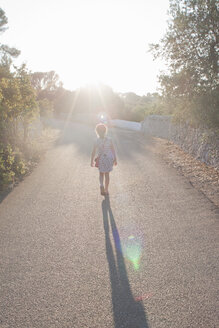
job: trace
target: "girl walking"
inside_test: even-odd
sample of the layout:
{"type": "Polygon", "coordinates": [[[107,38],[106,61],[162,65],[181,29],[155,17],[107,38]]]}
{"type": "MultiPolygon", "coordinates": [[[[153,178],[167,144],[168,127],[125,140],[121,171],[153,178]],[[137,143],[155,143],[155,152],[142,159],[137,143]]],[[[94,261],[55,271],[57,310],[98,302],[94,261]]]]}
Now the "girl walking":
{"type": "Polygon", "coordinates": [[[109,179],[109,174],[112,170],[113,169],[113,165],[117,165],[117,161],[114,146],[112,141],[109,137],[105,136],[107,135],[107,127],[103,124],[98,124],[95,130],[98,137],[96,142],[95,142],[91,156],[91,165],[93,168],[94,164],[94,158],[96,153],[97,153],[97,157],[95,160],[95,166],[98,167],[99,171],[99,175],[100,189],[101,195],[108,195],[109,179]],[[105,181],[105,186],[104,184],[105,181]]]}

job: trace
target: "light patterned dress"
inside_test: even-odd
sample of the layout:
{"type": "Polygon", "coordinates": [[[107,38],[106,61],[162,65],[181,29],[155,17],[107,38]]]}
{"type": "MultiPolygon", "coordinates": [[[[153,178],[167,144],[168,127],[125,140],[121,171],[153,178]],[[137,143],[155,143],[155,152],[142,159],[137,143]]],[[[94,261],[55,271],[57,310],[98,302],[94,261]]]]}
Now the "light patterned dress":
{"type": "Polygon", "coordinates": [[[103,138],[98,138],[96,142],[97,152],[97,154],[99,158],[99,171],[102,173],[106,173],[112,171],[113,167],[113,164],[115,157],[113,150],[113,144],[111,138],[107,137],[103,138]]]}

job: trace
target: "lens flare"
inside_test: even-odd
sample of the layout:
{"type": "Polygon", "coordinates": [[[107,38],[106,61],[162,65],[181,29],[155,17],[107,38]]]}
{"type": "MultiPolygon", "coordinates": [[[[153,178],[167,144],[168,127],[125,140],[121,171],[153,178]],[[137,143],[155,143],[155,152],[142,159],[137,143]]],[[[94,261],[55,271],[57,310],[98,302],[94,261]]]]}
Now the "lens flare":
{"type": "Polygon", "coordinates": [[[116,243],[118,249],[122,252],[123,256],[127,259],[132,263],[133,267],[136,272],[140,267],[140,261],[142,253],[143,239],[143,237],[140,231],[137,230],[135,226],[129,226],[121,229],[119,233],[120,237],[120,243],[116,243]]]}
{"type": "Polygon", "coordinates": [[[98,117],[98,120],[103,123],[105,123],[107,120],[107,114],[103,112],[100,112],[97,117],[98,117]]]}
{"type": "Polygon", "coordinates": [[[129,260],[131,261],[135,270],[138,270],[140,265],[141,252],[142,250],[141,243],[139,239],[139,238],[136,237],[132,235],[133,236],[129,236],[125,241],[123,240],[122,244],[122,248],[124,256],[129,260]]]}

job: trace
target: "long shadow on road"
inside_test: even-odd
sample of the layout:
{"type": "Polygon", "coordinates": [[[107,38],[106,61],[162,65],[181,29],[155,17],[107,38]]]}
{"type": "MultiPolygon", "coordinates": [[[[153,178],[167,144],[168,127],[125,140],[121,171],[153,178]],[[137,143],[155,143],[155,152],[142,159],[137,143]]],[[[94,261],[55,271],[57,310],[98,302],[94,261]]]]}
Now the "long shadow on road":
{"type": "Polygon", "coordinates": [[[112,300],[114,320],[114,328],[149,328],[147,323],[145,311],[142,303],[135,300],[132,294],[129,282],[124,259],[122,251],[119,233],[117,229],[116,223],[110,206],[110,202],[108,196],[103,200],[102,205],[103,221],[105,233],[106,251],[109,268],[110,280],[111,284],[112,300]],[[111,242],[110,235],[110,225],[112,230],[113,241],[115,245],[115,256],[113,250],[113,246],[111,242]]]}

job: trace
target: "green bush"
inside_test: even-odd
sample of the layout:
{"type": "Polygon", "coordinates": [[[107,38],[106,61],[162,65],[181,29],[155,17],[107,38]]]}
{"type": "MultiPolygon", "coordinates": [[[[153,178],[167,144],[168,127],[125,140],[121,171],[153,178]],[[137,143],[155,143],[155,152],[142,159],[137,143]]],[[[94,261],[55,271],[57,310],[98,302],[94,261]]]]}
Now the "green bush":
{"type": "Polygon", "coordinates": [[[27,171],[27,168],[26,163],[22,156],[22,154],[18,149],[14,152],[14,156],[13,171],[14,171],[16,176],[20,176],[24,175],[27,171]]]}
{"type": "Polygon", "coordinates": [[[11,145],[10,144],[6,145],[0,144],[0,188],[2,189],[6,187],[11,183],[13,183],[16,177],[20,177],[26,173],[26,166],[25,162],[22,158],[21,154],[18,149],[14,151],[13,150],[11,145]]]}
{"type": "Polygon", "coordinates": [[[12,182],[13,182],[15,174],[12,169],[12,166],[14,162],[14,158],[12,149],[10,145],[5,146],[1,145],[0,148],[0,186],[3,187],[6,185],[7,185],[12,182]]]}

